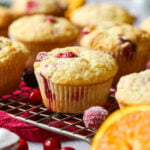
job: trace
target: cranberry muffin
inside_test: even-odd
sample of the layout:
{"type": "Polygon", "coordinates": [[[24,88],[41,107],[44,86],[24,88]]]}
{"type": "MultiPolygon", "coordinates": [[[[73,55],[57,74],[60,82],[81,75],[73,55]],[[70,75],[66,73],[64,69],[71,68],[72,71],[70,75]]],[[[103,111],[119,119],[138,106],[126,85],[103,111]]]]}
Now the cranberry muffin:
{"type": "Polygon", "coordinates": [[[103,105],[106,103],[110,87],[112,83],[113,78],[115,75],[118,69],[115,59],[111,56],[101,51],[90,50],[86,48],[78,47],[68,47],[64,48],[59,48],[55,49],[48,53],[44,52],[39,53],[37,56],[36,62],[34,63],[34,67],[35,73],[39,86],[42,96],[44,105],[53,112],[72,113],[81,113],[88,108],[92,106],[99,105],[103,105]]]}
{"type": "Polygon", "coordinates": [[[93,49],[102,50],[107,53],[111,55],[116,59],[119,66],[119,70],[118,73],[115,78],[115,83],[118,81],[121,76],[135,72],[143,71],[146,67],[146,65],[150,51],[150,43],[149,45],[150,38],[150,34],[136,27],[134,27],[128,24],[120,23],[104,22],[95,27],[93,27],[89,29],[87,28],[82,31],[84,31],[82,36],[81,37],[80,42],[81,46],[93,49]]]}
{"type": "Polygon", "coordinates": [[[57,17],[46,15],[39,14],[41,15],[25,16],[21,18],[20,18],[12,23],[9,28],[9,35],[12,40],[20,42],[24,44],[30,51],[31,52],[30,57],[27,62],[27,67],[33,67],[33,63],[38,52],[43,51],[49,51],[54,48],[56,48],[74,45],[75,42],[78,35],[78,29],[71,23],[66,19],[61,17],[57,17]]]}
{"type": "Polygon", "coordinates": [[[1,6],[0,7],[0,36],[6,36],[7,38],[8,34],[8,27],[11,23],[13,20],[13,16],[8,8],[1,6]]]}
{"type": "Polygon", "coordinates": [[[103,21],[121,22],[132,24],[134,23],[135,17],[128,12],[128,11],[123,8],[119,6],[107,3],[100,3],[96,4],[88,4],[81,7],[75,10],[71,15],[70,20],[76,25],[81,28],[90,24],[94,25],[97,24],[101,23],[103,21]]]}
{"type": "Polygon", "coordinates": [[[14,0],[11,7],[11,10],[14,15],[14,16],[19,17],[26,15],[41,14],[54,15],[58,16],[62,16],[64,13],[68,6],[67,0],[14,0]]]}
{"type": "Polygon", "coordinates": [[[150,104],[150,98],[149,100],[150,94],[150,70],[146,70],[138,73],[133,73],[129,75],[123,76],[118,83],[117,88],[117,90],[115,96],[117,100],[120,107],[121,108],[128,106],[136,105],[149,104],[150,104]]]}
{"type": "Polygon", "coordinates": [[[25,63],[29,54],[28,50],[21,44],[16,42],[12,42],[12,41],[6,38],[2,37],[0,37],[0,73],[0,94],[1,96],[4,94],[11,92],[16,89],[21,79],[22,74],[25,66],[25,63]]]}

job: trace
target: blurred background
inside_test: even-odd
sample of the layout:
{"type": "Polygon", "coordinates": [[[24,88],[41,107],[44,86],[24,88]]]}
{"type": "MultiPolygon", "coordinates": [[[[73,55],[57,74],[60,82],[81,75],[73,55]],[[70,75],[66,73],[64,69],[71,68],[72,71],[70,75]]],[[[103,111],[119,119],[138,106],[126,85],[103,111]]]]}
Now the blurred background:
{"type": "MultiPolygon", "coordinates": [[[[150,0],[85,0],[88,2],[86,3],[102,2],[113,3],[124,7],[128,10],[133,14],[136,16],[137,20],[135,24],[137,25],[138,24],[145,18],[148,16],[150,16],[150,0]]],[[[9,6],[10,4],[13,0],[0,0],[0,4],[2,5],[9,6]]]]}

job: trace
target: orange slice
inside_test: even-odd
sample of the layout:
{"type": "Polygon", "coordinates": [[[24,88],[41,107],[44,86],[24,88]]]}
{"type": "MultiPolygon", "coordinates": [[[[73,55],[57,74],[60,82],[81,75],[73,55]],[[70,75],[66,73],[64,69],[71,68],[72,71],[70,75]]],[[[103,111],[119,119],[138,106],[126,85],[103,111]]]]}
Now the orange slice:
{"type": "Polygon", "coordinates": [[[91,147],[91,150],[150,150],[150,105],[141,105],[137,106],[133,106],[124,108],[125,109],[118,110],[109,116],[98,130],[96,133],[95,137],[93,139],[91,147]]]}
{"type": "Polygon", "coordinates": [[[69,17],[74,10],[81,6],[85,3],[85,0],[67,0],[68,2],[68,6],[69,4],[68,10],[66,12],[66,16],[69,17]]]}

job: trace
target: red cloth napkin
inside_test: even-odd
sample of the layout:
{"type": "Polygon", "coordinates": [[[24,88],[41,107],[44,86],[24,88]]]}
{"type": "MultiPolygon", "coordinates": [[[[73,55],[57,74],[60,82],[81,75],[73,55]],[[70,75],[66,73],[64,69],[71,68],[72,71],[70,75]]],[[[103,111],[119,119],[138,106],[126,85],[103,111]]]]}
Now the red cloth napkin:
{"type": "MultiPolygon", "coordinates": [[[[0,111],[0,127],[5,128],[17,134],[22,138],[29,141],[38,142],[42,142],[48,138],[50,137],[54,137],[57,138],[61,140],[65,140],[69,139],[69,138],[56,133],[52,132],[42,129],[35,127],[34,125],[28,124],[24,122],[14,118],[15,117],[12,117],[6,113],[2,111],[0,111]]],[[[62,123],[58,123],[60,124],[55,125],[55,127],[60,128],[64,127],[67,124],[60,122],[62,123]]],[[[71,127],[67,129],[69,130],[68,131],[72,132],[78,129],[76,128],[78,127],[71,127]]],[[[50,122],[48,123],[53,123],[54,121],[50,122]]]]}

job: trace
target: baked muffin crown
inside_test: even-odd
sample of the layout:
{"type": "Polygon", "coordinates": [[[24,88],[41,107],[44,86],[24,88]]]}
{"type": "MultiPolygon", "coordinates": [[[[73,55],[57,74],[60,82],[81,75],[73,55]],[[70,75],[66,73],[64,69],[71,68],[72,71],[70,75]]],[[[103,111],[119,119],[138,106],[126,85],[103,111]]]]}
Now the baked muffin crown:
{"type": "Polygon", "coordinates": [[[108,21],[119,22],[123,22],[131,24],[133,23],[135,19],[128,11],[121,7],[111,4],[102,3],[100,4],[88,4],[81,7],[74,11],[71,16],[71,21],[75,24],[83,27],[89,24],[96,24],[101,22],[102,21],[108,21]]]}
{"type": "Polygon", "coordinates": [[[126,48],[128,47],[135,51],[138,50],[145,51],[143,50],[149,51],[150,47],[149,43],[150,39],[150,34],[136,27],[134,27],[128,24],[122,23],[103,22],[98,25],[91,31],[87,34],[82,33],[84,34],[83,35],[80,41],[80,44],[85,47],[97,49],[102,49],[109,52],[116,51],[121,51],[126,48]]]}
{"type": "Polygon", "coordinates": [[[150,17],[147,18],[141,23],[140,28],[150,33],[150,17]]]}
{"type": "Polygon", "coordinates": [[[15,21],[10,25],[9,29],[9,33],[10,37],[11,37],[24,42],[46,42],[61,43],[76,39],[77,35],[78,35],[78,31],[76,27],[66,19],[64,18],[51,16],[45,15],[34,15],[32,16],[26,16],[19,19],[15,21]]]}
{"type": "Polygon", "coordinates": [[[11,59],[15,59],[15,55],[16,56],[22,57],[22,59],[26,60],[29,55],[29,51],[24,47],[25,46],[17,42],[13,42],[7,38],[1,37],[0,38],[0,61],[1,63],[5,61],[10,61],[11,59]]]}
{"type": "Polygon", "coordinates": [[[88,49],[80,47],[68,47],[64,48],[59,48],[47,53],[44,53],[44,57],[43,58],[43,53],[39,53],[39,54],[35,63],[34,62],[34,67],[35,71],[39,74],[41,74],[47,78],[51,78],[51,81],[58,84],[75,85],[80,85],[84,84],[87,85],[105,82],[106,81],[114,77],[118,69],[116,62],[113,57],[103,52],[97,51],[92,51],[88,49]],[[42,60],[39,60],[41,56],[42,60]]]}
{"type": "Polygon", "coordinates": [[[13,17],[9,9],[5,7],[1,6],[0,7],[0,26],[1,28],[6,27],[12,22],[13,18],[13,17]]]}
{"type": "Polygon", "coordinates": [[[62,15],[66,9],[67,9],[68,5],[66,0],[14,0],[14,1],[11,7],[12,12],[17,15],[28,15],[40,13],[55,15],[62,15]]]}
{"type": "Polygon", "coordinates": [[[117,91],[115,96],[118,101],[122,104],[127,104],[125,105],[132,104],[149,104],[150,102],[149,98],[150,96],[150,70],[146,70],[139,73],[135,73],[122,77],[119,82],[117,86],[117,91]]]}

